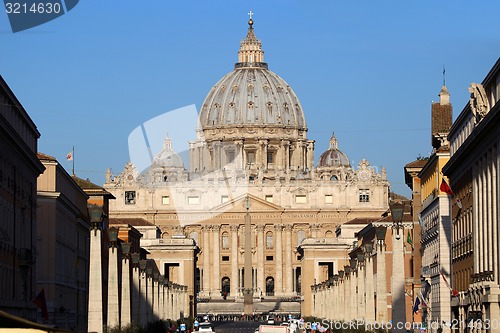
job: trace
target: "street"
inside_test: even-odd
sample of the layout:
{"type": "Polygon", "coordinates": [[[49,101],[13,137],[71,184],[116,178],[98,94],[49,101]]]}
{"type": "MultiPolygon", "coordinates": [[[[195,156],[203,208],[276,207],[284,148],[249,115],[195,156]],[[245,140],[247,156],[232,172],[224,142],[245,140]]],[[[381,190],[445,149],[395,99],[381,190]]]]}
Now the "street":
{"type": "Polygon", "coordinates": [[[263,322],[247,321],[223,321],[219,322],[213,322],[214,326],[215,333],[253,333],[260,324],[264,324],[263,322]]]}

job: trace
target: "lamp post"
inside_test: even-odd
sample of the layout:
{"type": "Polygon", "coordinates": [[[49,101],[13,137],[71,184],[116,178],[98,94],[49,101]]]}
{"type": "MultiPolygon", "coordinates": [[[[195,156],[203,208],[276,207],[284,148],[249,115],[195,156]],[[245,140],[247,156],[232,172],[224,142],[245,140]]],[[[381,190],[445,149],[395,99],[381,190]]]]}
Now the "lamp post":
{"type": "Polygon", "coordinates": [[[109,246],[108,283],[108,301],[107,303],[108,307],[107,324],[108,328],[112,328],[119,327],[120,322],[119,303],[119,290],[118,267],[118,252],[117,248],[118,236],[118,229],[112,227],[108,229],[109,246]]]}
{"type": "Polygon", "coordinates": [[[125,327],[131,324],[131,292],[130,285],[131,287],[130,274],[130,253],[131,243],[125,242],[121,243],[122,255],[122,260],[121,299],[121,327],[125,327]]]}
{"type": "Polygon", "coordinates": [[[132,270],[132,306],[132,322],[138,325],[140,321],[140,271],[139,267],[140,253],[132,253],[131,258],[133,267],[132,270]]]}
{"type": "Polygon", "coordinates": [[[89,290],[93,291],[89,293],[88,302],[88,331],[102,333],[104,324],[103,307],[102,272],[102,232],[101,227],[104,216],[102,207],[97,205],[89,205],[88,210],[91,224],[90,233],[90,257],[91,259],[89,265],[89,290]]]}
{"type": "Polygon", "coordinates": [[[376,292],[377,296],[376,305],[376,314],[375,312],[376,321],[380,323],[388,323],[387,310],[387,297],[386,264],[385,241],[387,229],[385,226],[378,225],[380,226],[375,226],[375,230],[377,242],[376,250],[377,262],[377,271],[376,292]]]}
{"type": "Polygon", "coordinates": [[[392,244],[392,281],[391,285],[392,305],[392,312],[393,332],[405,332],[405,328],[398,329],[397,324],[406,322],[405,281],[404,264],[404,247],[402,234],[404,234],[403,215],[404,217],[404,204],[400,202],[391,202],[390,207],[392,222],[393,235],[392,244]]]}

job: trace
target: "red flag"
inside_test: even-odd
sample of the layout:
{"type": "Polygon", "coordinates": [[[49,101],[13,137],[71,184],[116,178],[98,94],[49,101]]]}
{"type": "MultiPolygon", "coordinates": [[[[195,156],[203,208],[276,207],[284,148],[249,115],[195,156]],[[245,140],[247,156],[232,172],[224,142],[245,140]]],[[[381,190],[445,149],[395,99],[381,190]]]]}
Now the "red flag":
{"type": "Polygon", "coordinates": [[[45,296],[44,289],[42,288],[41,292],[38,294],[34,300],[34,303],[41,309],[43,318],[46,320],[48,320],[48,313],[45,296]]]}
{"type": "Polygon", "coordinates": [[[452,190],[444,179],[443,177],[440,187],[440,189],[441,191],[453,196],[454,194],[452,190]]]}
{"type": "Polygon", "coordinates": [[[440,272],[441,276],[442,276],[447,287],[449,288],[452,295],[453,296],[458,296],[459,293],[456,290],[452,289],[446,278],[442,272],[440,272]]]}

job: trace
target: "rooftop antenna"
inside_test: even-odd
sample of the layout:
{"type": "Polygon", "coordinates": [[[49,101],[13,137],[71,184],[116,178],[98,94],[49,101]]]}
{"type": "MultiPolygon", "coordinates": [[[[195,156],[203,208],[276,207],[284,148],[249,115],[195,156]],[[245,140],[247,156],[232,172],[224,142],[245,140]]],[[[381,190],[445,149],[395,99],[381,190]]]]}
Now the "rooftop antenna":
{"type": "Polygon", "coordinates": [[[445,67],[443,64],[443,86],[446,86],[446,82],[445,71],[445,67]]]}

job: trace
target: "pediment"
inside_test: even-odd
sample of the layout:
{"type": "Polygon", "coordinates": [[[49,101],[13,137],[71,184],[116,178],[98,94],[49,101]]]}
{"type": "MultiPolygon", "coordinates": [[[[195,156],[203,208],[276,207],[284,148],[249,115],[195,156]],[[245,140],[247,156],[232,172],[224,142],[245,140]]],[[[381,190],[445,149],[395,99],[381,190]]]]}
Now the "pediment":
{"type": "Polygon", "coordinates": [[[230,212],[239,213],[246,212],[247,200],[248,195],[249,208],[249,212],[278,212],[283,211],[282,207],[264,200],[255,196],[251,194],[243,194],[238,196],[233,199],[221,204],[217,206],[212,209],[213,212],[230,212]]]}

